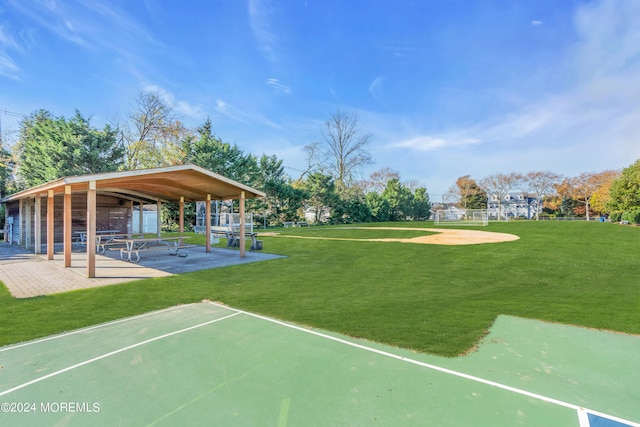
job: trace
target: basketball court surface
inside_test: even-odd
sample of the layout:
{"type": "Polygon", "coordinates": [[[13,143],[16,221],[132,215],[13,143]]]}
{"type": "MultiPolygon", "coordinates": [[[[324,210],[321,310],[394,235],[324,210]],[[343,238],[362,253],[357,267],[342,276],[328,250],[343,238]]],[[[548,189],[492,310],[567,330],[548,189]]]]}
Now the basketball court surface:
{"type": "Polygon", "coordinates": [[[640,337],[592,330],[500,315],[476,352],[456,358],[445,358],[413,352],[280,321],[206,301],[198,304],[184,305],[24,343],[0,347],[0,425],[12,426],[75,425],[109,426],[124,425],[148,426],[205,425],[236,426],[387,426],[404,425],[427,426],[640,426],[640,337]]]}

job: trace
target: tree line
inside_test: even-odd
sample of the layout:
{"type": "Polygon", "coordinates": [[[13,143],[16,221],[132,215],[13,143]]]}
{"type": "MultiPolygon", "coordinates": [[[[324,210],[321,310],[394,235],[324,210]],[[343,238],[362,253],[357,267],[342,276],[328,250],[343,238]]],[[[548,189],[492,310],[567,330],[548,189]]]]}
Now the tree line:
{"type": "MultiPolygon", "coordinates": [[[[236,145],[225,142],[214,133],[212,121],[208,118],[194,129],[189,129],[176,117],[172,108],[156,92],[140,92],[136,98],[135,107],[123,121],[97,128],[78,111],[72,118],[57,116],[46,110],[37,110],[21,121],[19,139],[10,152],[0,145],[0,197],[63,177],[87,174],[185,164],[194,164],[265,192],[267,197],[247,201],[247,210],[254,213],[254,221],[271,227],[290,221],[306,221],[305,215],[312,215],[315,223],[342,223],[426,219],[430,214],[430,202],[426,188],[402,181],[399,173],[386,169],[374,174],[367,180],[360,179],[361,170],[374,161],[367,150],[373,136],[361,131],[356,113],[334,112],[319,131],[320,140],[305,146],[309,166],[296,178],[286,175],[283,161],[274,155],[246,153],[236,145]]],[[[177,222],[177,209],[167,204],[163,212],[163,225],[168,229],[177,222]]],[[[195,224],[195,208],[193,204],[186,207],[185,222],[195,224]]],[[[0,224],[4,223],[4,212],[0,212],[0,224]]]]}
{"type": "Polygon", "coordinates": [[[498,173],[490,175],[477,182],[468,175],[459,178],[447,193],[446,200],[464,209],[484,209],[491,197],[498,205],[499,217],[502,202],[509,193],[520,191],[535,197],[541,209],[536,209],[536,220],[542,214],[553,216],[584,216],[588,220],[595,215],[608,216],[613,222],[624,221],[640,224],[640,159],[621,171],[609,170],[598,172],[586,172],[569,178],[552,172],[531,171],[525,174],[517,173],[498,173]]]}

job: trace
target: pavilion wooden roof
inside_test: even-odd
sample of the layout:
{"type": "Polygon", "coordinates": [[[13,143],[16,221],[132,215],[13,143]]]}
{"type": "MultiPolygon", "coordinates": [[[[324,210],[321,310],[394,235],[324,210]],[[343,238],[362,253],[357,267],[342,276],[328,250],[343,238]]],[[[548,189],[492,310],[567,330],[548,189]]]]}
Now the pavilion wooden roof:
{"type": "Polygon", "coordinates": [[[53,190],[55,194],[63,194],[66,186],[70,186],[72,193],[79,192],[86,192],[90,182],[95,182],[97,191],[127,198],[133,198],[146,201],[166,201],[170,202],[179,201],[182,196],[185,201],[206,201],[208,193],[215,200],[239,199],[241,192],[245,192],[245,198],[265,197],[265,193],[210,171],[201,167],[190,164],[158,168],[104,173],[61,178],[5,197],[1,202],[6,202],[39,196],[46,197],[49,190],[53,190]]]}

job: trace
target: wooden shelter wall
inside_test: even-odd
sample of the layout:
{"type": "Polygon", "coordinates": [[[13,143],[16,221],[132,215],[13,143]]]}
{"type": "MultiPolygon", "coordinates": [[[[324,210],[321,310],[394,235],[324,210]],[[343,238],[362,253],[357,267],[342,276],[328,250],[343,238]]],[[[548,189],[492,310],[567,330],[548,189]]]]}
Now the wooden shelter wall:
{"type": "MultiPolygon", "coordinates": [[[[97,230],[115,230],[123,234],[130,232],[131,222],[131,212],[128,203],[112,196],[98,195],[96,203],[96,214],[97,218],[96,225],[97,230]]],[[[72,194],[72,232],[86,231],[87,218],[87,201],[86,194],[72,194]]],[[[64,195],[55,195],[54,200],[54,243],[63,243],[64,195]]],[[[7,202],[7,216],[15,217],[14,235],[19,232],[24,243],[27,235],[25,228],[20,225],[26,224],[25,211],[20,218],[20,202],[7,202]]],[[[41,197],[41,244],[46,246],[48,198],[41,197]]],[[[22,203],[31,205],[31,214],[35,213],[35,204],[34,199],[25,199],[22,203]]],[[[35,245],[35,233],[32,232],[30,238],[31,245],[35,245]]],[[[36,226],[32,220],[32,227],[36,226]]]]}

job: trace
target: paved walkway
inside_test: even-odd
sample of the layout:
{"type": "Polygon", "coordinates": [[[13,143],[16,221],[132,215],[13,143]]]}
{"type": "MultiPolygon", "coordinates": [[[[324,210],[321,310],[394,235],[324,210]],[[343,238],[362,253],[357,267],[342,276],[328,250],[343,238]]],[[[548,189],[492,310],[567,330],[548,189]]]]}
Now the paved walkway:
{"type": "Polygon", "coordinates": [[[145,253],[139,265],[117,259],[117,252],[113,252],[112,256],[96,255],[96,278],[86,278],[86,252],[76,252],[72,253],[72,266],[68,268],[63,267],[63,253],[56,254],[53,261],[46,261],[46,255],[34,255],[17,246],[0,243],[0,282],[3,282],[13,296],[17,298],[26,298],[120,283],[147,278],[160,277],[194,271],[279,258],[281,256],[257,252],[247,252],[245,258],[240,258],[238,250],[214,248],[207,254],[204,247],[190,248],[188,257],[176,257],[164,252],[145,253]]]}

